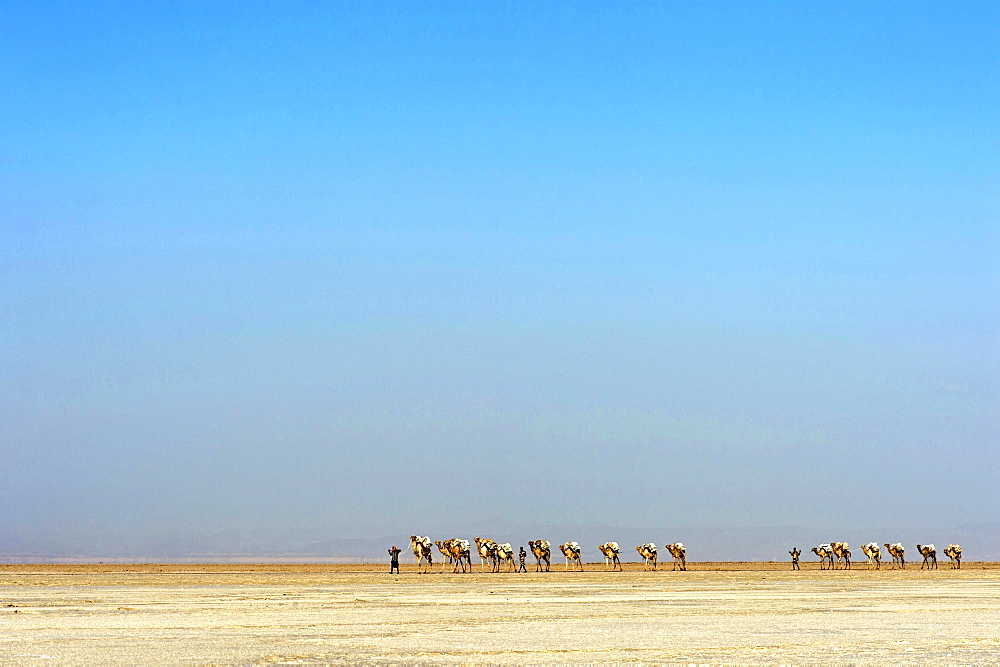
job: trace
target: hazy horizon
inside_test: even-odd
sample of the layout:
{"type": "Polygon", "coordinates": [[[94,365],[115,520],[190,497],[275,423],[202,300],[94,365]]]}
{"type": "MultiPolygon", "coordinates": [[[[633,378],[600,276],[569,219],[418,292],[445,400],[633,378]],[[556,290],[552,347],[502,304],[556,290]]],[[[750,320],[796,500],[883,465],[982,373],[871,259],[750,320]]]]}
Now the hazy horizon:
{"type": "Polygon", "coordinates": [[[865,534],[896,527],[919,540],[963,533],[997,558],[996,541],[961,527],[997,524],[1000,210],[1000,5],[990,2],[845,4],[669,3],[373,4],[255,3],[88,5],[14,2],[4,23],[0,147],[0,555],[12,544],[99,545],[109,551],[215,535],[315,535],[318,543],[355,530],[349,539],[507,527],[607,525],[635,531],[800,526],[824,540],[844,526],[865,534]]]}
{"type": "MultiPolygon", "coordinates": [[[[732,527],[714,526],[681,526],[659,529],[598,525],[557,526],[494,525],[472,532],[465,530],[444,530],[430,534],[431,540],[481,536],[512,543],[515,549],[533,539],[548,539],[554,545],[572,540],[580,543],[584,562],[603,561],[597,545],[609,541],[620,542],[623,562],[642,562],[633,546],[652,541],[661,548],[668,542],[684,542],[690,561],[787,561],[790,547],[802,548],[806,563],[817,559],[810,551],[813,546],[830,541],[849,541],[856,560],[865,560],[859,545],[872,541],[877,543],[902,542],[911,561],[916,555],[915,544],[936,544],[940,555],[946,543],[961,543],[965,562],[1000,561],[1000,523],[966,525],[948,529],[917,527],[885,527],[872,530],[847,527],[823,529],[797,526],[732,527]]],[[[144,540],[133,537],[61,534],[48,536],[31,535],[20,544],[16,536],[0,552],[0,563],[120,562],[305,562],[344,562],[385,563],[387,546],[396,545],[404,550],[403,562],[410,562],[409,536],[402,532],[375,536],[370,532],[321,534],[289,530],[251,531],[225,530],[214,533],[163,536],[144,540]]],[[[435,550],[435,563],[441,559],[435,550]]]]}

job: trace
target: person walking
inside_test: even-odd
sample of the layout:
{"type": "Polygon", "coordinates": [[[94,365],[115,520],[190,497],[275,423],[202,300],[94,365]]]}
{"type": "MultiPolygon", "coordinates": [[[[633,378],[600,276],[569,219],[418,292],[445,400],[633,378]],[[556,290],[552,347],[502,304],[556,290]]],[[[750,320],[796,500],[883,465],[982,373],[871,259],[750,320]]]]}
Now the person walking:
{"type": "Polygon", "coordinates": [[[399,555],[402,551],[394,545],[388,550],[390,557],[390,573],[396,572],[395,573],[399,574],[399,555]]]}
{"type": "Polygon", "coordinates": [[[522,545],[519,549],[519,558],[520,566],[518,572],[526,572],[526,568],[525,564],[526,558],[526,554],[525,550],[522,545]]]}

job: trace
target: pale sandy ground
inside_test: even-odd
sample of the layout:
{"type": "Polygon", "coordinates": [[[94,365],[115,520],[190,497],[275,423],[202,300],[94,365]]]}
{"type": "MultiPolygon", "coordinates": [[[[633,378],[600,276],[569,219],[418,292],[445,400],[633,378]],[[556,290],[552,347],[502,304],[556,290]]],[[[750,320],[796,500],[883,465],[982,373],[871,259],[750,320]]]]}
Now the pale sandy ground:
{"type": "Polygon", "coordinates": [[[287,565],[0,566],[0,660],[3,664],[198,663],[550,663],[554,662],[701,663],[1000,663],[1000,565],[971,563],[960,571],[881,570],[818,571],[814,562],[795,574],[784,564],[693,564],[689,572],[642,572],[634,563],[623,573],[605,573],[601,564],[581,573],[566,573],[559,564],[549,574],[415,574],[413,565],[404,563],[402,576],[388,576],[385,566],[287,565]]]}

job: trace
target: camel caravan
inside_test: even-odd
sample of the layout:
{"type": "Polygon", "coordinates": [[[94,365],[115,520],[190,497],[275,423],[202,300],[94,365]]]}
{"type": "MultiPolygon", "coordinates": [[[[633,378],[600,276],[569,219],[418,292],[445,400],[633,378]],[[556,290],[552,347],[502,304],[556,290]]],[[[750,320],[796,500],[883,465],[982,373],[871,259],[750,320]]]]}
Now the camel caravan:
{"type": "MultiPolygon", "coordinates": [[[[637,551],[643,560],[643,570],[657,570],[658,552],[655,543],[651,542],[636,546],[637,551]]],[[[668,544],[664,547],[671,556],[673,561],[674,570],[686,571],[686,548],[683,543],[677,542],[668,544]]]]}
{"type": "MultiPolygon", "coordinates": [[[[523,548],[516,548],[509,543],[501,543],[489,538],[475,537],[472,543],[465,539],[455,538],[432,542],[428,536],[411,535],[410,545],[420,573],[432,572],[435,546],[440,556],[442,574],[450,566],[453,573],[472,573],[472,544],[480,558],[480,572],[513,572],[518,569],[514,559],[519,557],[523,573],[526,554],[523,548]]],[[[906,569],[905,548],[901,542],[879,544],[875,541],[860,545],[870,570],[882,570],[883,553],[892,558],[887,569],[906,569]]],[[[839,541],[820,544],[810,550],[819,558],[819,570],[849,570],[852,566],[852,552],[848,542],[839,541]]],[[[564,571],[584,571],[583,549],[579,542],[569,541],[557,545],[564,558],[564,571]]],[[[551,572],[552,544],[547,540],[529,540],[527,546],[536,561],[536,572],[551,572]]],[[[619,542],[610,541],[596,546],[603,558],[606,571],[623,571],[619,542]]],[[[648,542],[635,547],[642,564],[643,571],[656,571],[658,566],[658,549],[655,543],[648,542]]],[[[672,571],[687,571],[686,546],[679,541],[661,547],[672,557],[672,571]]],[[[938,569],[937,550],[934,544],[916,544],[916,551],[923,558],[920,569],[938,569]]],[[[952,569],[961,569],[962,547],[957,544],[949,544],[942,550],[952,569]]],[[[796,547],[789,551],[792,570],[801,570],[800,559],[803,550],[796,547]]]]}
{"type": "MultiPolygon", "coordinates": [[[[410,539],[410,545],[420,573],[429,573],[433,566],[433,547],[437,548],[442,561],[441,573],[445,572],[450,565],[453,573],[469,573],[473,571],[471,556],[473,543],[480,560],[480,572],[513,572],[515,568],[515,550],[510,543],[499,543],[489,538],[475,537],[472,542],[459,538],[435,541],[426,536],[412,535],[410,539]]],[[[548,540],[529,540],[527,546],[536,561],[536,572],[547,572],[551,571],[552,545],[548,540]]],[[[564,570],[584,571],[584,565],[582,561],[583,549],[578,541],[570,541],[557,545],[564,557],[564,570]]],[[[623,571],[619,542],[609,541],[596,546],[605,559],[605,570],[623,571]]],[[[663,547],[671,554],[674,570],[687,571],[686,548],[682,542],[674,542],[663,547]]],[[[657,546],[650,542],[636,547],[643,560],[644,570],[657,570],[657,546]]]]}
{"type": "MultiPolygon", "coordinates": [[[[811,550],[819,559],[820,569],[851,569],[851,552],[847,542],[832,542],[818,545],[811,550]]],[[[905,550],[901,542],[883,544],[885,551],[891,558],[891,569],[906,569],[905,550]]],[[[916,549],[923,559],[920,569],[938,569],[936,547],[932,544],[925,545],[917,544],[916,549]]],[[[871,542],[861,546],[861,550],[867,558],[869,569],[881,569],[882,551],[877,542],[871,542]]],[[[957,544],[949,544],[942,552],[949,558],[952,569],[961,569],[962,547],[957,544]]],[[[800,550],[796,547],[789,551],[793,571],[801,569],[799,563],[800,550]]]]}

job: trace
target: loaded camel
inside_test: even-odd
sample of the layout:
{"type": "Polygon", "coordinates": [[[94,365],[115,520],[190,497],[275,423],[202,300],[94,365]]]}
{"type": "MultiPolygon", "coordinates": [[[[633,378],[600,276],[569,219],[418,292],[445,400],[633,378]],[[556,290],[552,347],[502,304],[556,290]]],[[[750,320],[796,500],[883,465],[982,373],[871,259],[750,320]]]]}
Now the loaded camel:
{"type": "Polygon", "coordinates": [[[917,550],[924,558],[920,569],[924,569],[925,565],[929,569],[938,569],[938,566],[935,547],[933,544],[923,545],[917,544],[917,550]]]}
{"type": "Polygon", "coordinates": [[[496,551],[497,543],[493,540],[489,538],[485,538],[475,537],[474,539],[481,561],[481,573],[485,571],[485,564],[488,559],[491,563],[491,571],[498,571],[498,560],[496,551]]]}
{"type": "Polygon", "coordinates": [[[497,572],[503,564],[508,566],[507,572],[513,572],[515,568],[514,559],[514,552],[510,543],[496,544],[497,568],[497,572]]]}
{"type": "Polygon", "coordinates": [[[565,569],[569,570],[571,565],[574,564],[579,567],[580,572],[583,569],[581,557],[582,551],[579,542],[571,541],[559,546],[565,558],[565,569]]]}
{"type": "Polygon", "coordinates": [[[529,547],[536,559],[536,571],[543,571],[543,562],[544,564],[544,571],[550,571],[551,561],[551,546],[548,540],[528,541],[529,547]]]}
{"type": "Polygon", "coordinates": [[[677,542],[678,543],[666,544],[665,549],[671,554],[673,566],[673,571],[677,570],[679,564],[682,571],[686,571],[686,549],[683,543],[677,542]]]}
{"type": "Polygon", "coordinates": [[[821,570],[826,569],[825,565],[828,559],[829,561],[830,569],[833,569],[833,552],[830,544],[822,544],[813,548],[812,552],[816,554],[820,559],[821,570]]]}
{"type": "Polygon", "coordinates": [[[837,563],[844,562],[844,569],[850,569],[851,565],[851,551],[850,551],[848,542],[831,542],[830,546],[837,563]]]}
{"type": "Polygon", "coordinates": [[[453,540],[445,540],[443,541],[435,541],[434,543],[443,557],[442,564],[442,571],[443,573],[448,564],[454,564],[450,548],[450,544],[453,540]]]}
{"type": "Polygon", "coordinates": [[[417,561],[418,567],[422,567],[426,560],[427,569],[421,573],[429,572],[432,565],[432,554],[430,537],[424,536],[419,536],[413,535],[410,539],[411,548],[417,561]]]}
{"type": "Polygon", "coordinates": [[[905,569],[905,550],[901,542],[890,544],[883,544],[887,551],[892,557],[892,566],[894,567],[898,564],[901,569],[905,569]]]}
{"type": "Polygon", "coordinates": [[[636,546],[636,549],[643,559],[643,569],[646,570],[651,567],[652,570],[656,570],[657,558],[657,550],[654,543],[647,543],[636,546]]]}
{"type": "Polygon", "coordinates": [[[447,553],[448,560],[453,564],[453,572],[457,573],[461,567],[462,573],[471,572],[471,553],[470,544],[466,539],[455,538],[436,543],[441,551],[447,553]],[[468,570],[465,568],[468,564],[468,570]]]}
{"type": "Polygon", "coordinates": [[[942,551],[950,560],[952,568],[960,569],[961,567],[962,550],[960,545],[956,544],[950,544],[942,551]]]}
{"type": "Polygon", "coordinates": [[[513,572],[515,568],[514,557],[514,552],[511,544],[509,543],[497,544],[496,555],[497,553],[497,566],[498,572],[501,567],[507,566],[507,572],[513,572]]]}
{"type": "Polygon", "coordinates": [[[620,548],[617,542],[606,542],[606,543],[599,545],[598,548],[604,556],[605,560],[605,567],[607,571],[609,569],[614,570],[616,566],[620,572],[622,569],[621,563],[619,558],[620,548]]]}
{"type": "Polygon", "coordinates": [[[880,569],[880,549],[877,543],[873,542],[861,546],[862,551],[868,559],[869,569],[872,569],[873,565],[876,569],[880,569]]]}

